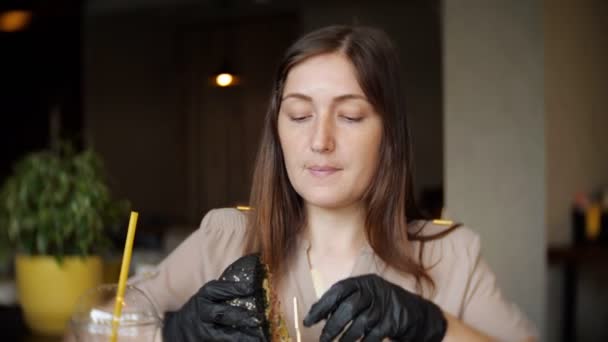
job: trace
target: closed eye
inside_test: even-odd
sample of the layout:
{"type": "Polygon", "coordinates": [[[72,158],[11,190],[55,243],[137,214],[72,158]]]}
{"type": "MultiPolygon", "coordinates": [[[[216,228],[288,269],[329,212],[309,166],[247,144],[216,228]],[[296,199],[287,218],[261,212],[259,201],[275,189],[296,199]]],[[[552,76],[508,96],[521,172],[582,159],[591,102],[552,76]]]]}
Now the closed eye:
{"type": "Polygon", "coordinates": [[[302,122],[306,120],[311,117],[310,115],[307,115],[303,116],[289,116],[290,120],[296,122],[302,122]]]}
{"type": "Polygon", "coordinates": [[[355,123],[355,122],[359,122],[363,120],[363,117],[361,116],[353,116],[341,115],[340,117],[344,119],[345,121],[355,123]]]}

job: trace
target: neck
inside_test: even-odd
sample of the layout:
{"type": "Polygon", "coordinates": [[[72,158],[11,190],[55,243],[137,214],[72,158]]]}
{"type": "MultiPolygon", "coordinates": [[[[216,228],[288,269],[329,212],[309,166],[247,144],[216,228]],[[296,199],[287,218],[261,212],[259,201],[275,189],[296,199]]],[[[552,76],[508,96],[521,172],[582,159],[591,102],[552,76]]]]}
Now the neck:
{"type": "Polygon", "coordinates": [[[311,244],[311,248],[324,255],[349,255],[358,253],[365,242],[365,211],[362,205],[358,203],[348,207],[327,209],[311,205],[306,205],[307,223],[307,233],[311,244]]]}

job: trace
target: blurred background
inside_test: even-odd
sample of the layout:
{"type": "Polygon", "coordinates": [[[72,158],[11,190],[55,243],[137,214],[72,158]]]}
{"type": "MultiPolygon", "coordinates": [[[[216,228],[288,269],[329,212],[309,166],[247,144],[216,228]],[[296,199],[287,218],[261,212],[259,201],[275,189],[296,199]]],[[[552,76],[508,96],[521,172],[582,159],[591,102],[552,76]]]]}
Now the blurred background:
{"type": "MultiPolygon", "coordinates": [[[[61,141],[70,141],[76,151],[92,148],[103,163],[106,184],[113,198],[126,200],[141,214],[133,258],[134,272],[152,267],[198,226],[205,212],[212,208],[247,205],[252,167],[276,65],[286,47],[302,34],[328,24],[360,24],[380,27],[392,37],[400,52],[413,137],[416,193],[422,207],[431,215],[461,221],[481,234],[483,251],[507,296],[515,301],[539,327],[544,341],[608,341],[608,144],[608,2],[600,0],[414,0],[392,1],[165,0],[11,1],[0,2],[0,184],[8,183],[18,161],[35,151],[47,150],[61,141]]],[[[1,331],[11,340],[36,340],[25,324],[15,287],[12,251],[0,267],[1,331]]],[[[116,259],[125,234],[127,215],[123,215],[116,232],[106,231],[116,247],[104,260],[116,259]]]]}

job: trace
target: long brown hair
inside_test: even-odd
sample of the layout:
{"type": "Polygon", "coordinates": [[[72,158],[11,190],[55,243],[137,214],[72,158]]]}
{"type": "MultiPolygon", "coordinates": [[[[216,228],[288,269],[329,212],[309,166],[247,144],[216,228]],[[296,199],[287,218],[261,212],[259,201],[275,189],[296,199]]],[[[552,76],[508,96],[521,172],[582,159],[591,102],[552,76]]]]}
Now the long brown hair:
{"type": "Polygon", "coordinates": [[[423,218],[414,201],[411,166],[412,156],[406,113],[406,106],[400,73],[399,58],[391,41],[385,33],[377,29],[365,27],[329,26],[310,33],[295,42],[287,51],[276,73],[273,90],[263,128],[262,136],[254,171],[250,203],[254,209],[249,214],[246,253],[260,252],[264,261],[275,274],[282,275],[294,249],[297,237],[303,229],[306,221],[302,198],[296,193],[288,178],[278,134],[277,123],[285,81],[292,67],[313,56],[328,53],[341,53],[353,64],[359,84],[370,102],[383,121],[383,136],[380,148],[379,164],[374,177],[363,198],[366,210],[366,237],[374,252],[388,265],[415,278],[419,287],[424,279],[433,286],[433,281],[422,264],[411,255],[410,241],[418,239],[422,245],[429,237],[419,238],[418,233],[408,233],[408,222],[423,218]]]}

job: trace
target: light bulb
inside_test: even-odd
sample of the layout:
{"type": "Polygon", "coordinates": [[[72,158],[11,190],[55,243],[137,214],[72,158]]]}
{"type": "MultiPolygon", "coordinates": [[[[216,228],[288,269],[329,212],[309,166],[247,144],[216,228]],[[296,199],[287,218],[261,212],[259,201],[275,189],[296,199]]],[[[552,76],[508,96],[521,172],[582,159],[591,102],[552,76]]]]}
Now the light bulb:
{"type": "Polygon", "coordinates": [[[230,86],[233,82],[233,77],[231,74],[227,73],[222,73],[216,76],[216,84],[221,87],[225,87],[230,86]]]}
{"type": "Polygon", "coordinates": [[[10,32],[14,32],[19,31],[23,29],[30,23],[31,17],[31,12],[23,10],[12,10],[0,14],[0,31],[10,32]]]}

